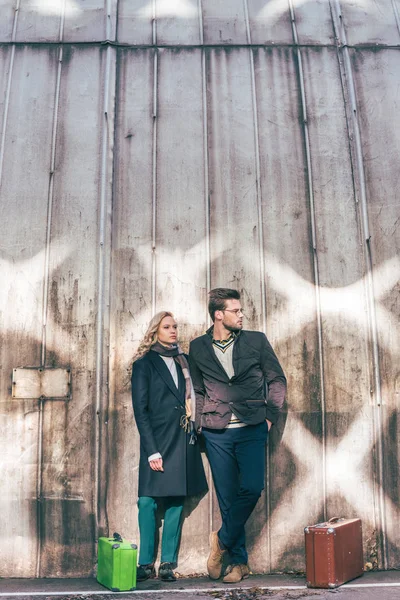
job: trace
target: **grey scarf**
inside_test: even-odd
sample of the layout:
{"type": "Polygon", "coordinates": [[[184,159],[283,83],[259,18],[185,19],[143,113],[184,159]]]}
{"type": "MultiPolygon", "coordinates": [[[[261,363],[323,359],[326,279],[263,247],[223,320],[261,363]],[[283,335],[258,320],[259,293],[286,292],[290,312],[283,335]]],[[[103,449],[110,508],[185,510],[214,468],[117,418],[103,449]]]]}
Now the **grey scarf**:
{"type": "Polygon", "coordinates": [[[194,423],[195,419],[195,409],[196,405],[195,400],[195,395],[193,385],[190,374],[188,362],[182,350],[178,344],[172,344],[168,347],[163,345],[158,341],[150,347],[152,348],[150,349],[162,356],[174,358],[175,362],[181,367],[185,380],[185,414],[181,417],[180,424],[183,429],[190,435],[190,444],[195,444],[196,438],[194,423]]]}

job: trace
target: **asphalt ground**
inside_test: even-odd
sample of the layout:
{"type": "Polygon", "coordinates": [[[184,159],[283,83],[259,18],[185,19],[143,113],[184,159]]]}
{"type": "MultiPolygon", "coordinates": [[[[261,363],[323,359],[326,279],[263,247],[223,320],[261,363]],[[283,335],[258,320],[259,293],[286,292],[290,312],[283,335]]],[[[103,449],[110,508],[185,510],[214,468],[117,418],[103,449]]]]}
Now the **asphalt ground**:
{"type": "Polygon", "coordinates": [[[205,577],[179,578],[175,583],[166,583],[156,579],[140,583],[135,591],[114,593],[100,585],[95,579],[0,579],[0,600],[74,600],[238,600],[400,600],[400,571],[367,572],[361,577],[333,590],[307,589],[304,577],[295,575],[254,575],[236,585],[224,585],[221,581],[214,582],[205,577]]]}

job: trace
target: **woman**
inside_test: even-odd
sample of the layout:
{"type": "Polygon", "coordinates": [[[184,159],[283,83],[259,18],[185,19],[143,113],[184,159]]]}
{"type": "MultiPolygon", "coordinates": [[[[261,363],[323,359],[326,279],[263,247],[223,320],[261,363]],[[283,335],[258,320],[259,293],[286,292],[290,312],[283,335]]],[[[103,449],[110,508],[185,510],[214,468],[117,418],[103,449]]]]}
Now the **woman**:
{"type": "Polygon", "coordinates": [[[142,581],[155,576],[154,562],[155,556],[156,510],[162,499],[165,510],[159,577],[165,581],[176,581],[173,570],[177,565],[178,547],[181,529],[183,504],[185,496],[196,495],[208,490],[199,449],[195,439],[193,423],[195,414],[195,398],[186,357],[177,343],[177,324],[171,312],[162,311],[153,317],[135,356],[132,369],[132,397],[134,413],[140,437],[139,494],[138,504],[139,512],[140,547],[137,581],[142,581]]]}

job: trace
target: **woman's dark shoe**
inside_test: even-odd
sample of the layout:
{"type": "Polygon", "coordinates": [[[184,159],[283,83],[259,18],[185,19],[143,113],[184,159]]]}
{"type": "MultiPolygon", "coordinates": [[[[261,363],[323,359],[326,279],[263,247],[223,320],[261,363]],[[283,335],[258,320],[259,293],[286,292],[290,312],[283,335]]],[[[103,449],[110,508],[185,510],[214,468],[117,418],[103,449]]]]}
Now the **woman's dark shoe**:
{"type": "Polygon", "coordinates": [[[175,575],[173,571],[174,564],[165,562],[160,564],[159,571],[158,573],[161,580],[170,582],[175,581],[176,581],[177,577],[175,575]]]}
{"type": "Polygon", "coordinates": [[[144,581],[150,578],[154,578],[156,575],[154,566],[154,562],[153,564],[138,565],[137,570],[137,574],[136,578],[138,582],[144,581]]]}

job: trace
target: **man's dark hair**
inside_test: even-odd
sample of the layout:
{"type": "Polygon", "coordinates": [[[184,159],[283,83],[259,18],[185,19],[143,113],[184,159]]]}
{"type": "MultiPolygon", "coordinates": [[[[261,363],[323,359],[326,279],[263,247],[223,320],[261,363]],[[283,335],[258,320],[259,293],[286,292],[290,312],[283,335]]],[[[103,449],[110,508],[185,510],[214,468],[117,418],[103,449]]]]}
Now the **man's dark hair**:
{"type": "Polygon", "coordinates": [[[237,290],[226,288],[215,288],[209,292],[209,299],[208,310],[211,318],[214,323],[215,317],[215,312],[218,310],[225,310],[225,301],[231,299],[240,300],[240,294],[237,290]]]}

